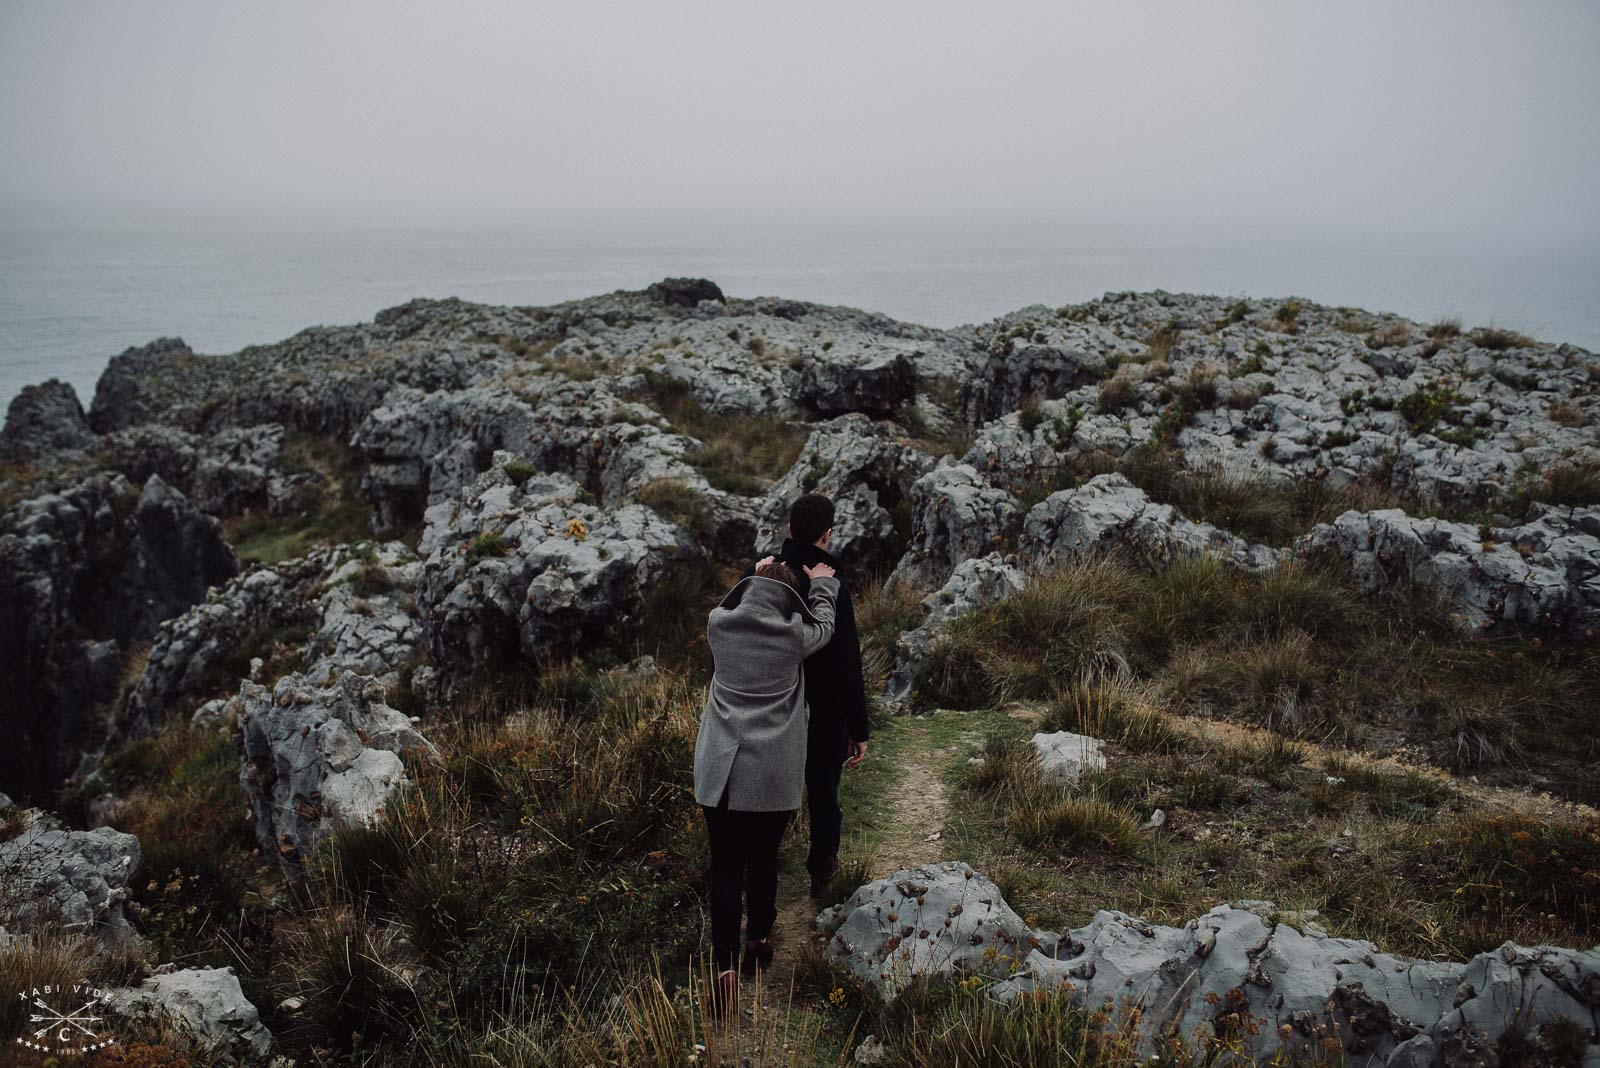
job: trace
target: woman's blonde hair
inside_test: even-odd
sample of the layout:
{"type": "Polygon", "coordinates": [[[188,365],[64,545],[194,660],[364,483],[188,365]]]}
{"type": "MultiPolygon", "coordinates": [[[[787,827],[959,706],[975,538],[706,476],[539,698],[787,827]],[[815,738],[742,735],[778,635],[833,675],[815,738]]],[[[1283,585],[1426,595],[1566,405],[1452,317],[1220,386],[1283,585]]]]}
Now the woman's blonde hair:
{"type": "Polygon", "coordinates": [[[786,564],[780,561],[774,561],[759,565],[753,573],[757,576],[772,579],[785,583],[798,594],[800,592],[798,579],[794,571],[786,564]]]}

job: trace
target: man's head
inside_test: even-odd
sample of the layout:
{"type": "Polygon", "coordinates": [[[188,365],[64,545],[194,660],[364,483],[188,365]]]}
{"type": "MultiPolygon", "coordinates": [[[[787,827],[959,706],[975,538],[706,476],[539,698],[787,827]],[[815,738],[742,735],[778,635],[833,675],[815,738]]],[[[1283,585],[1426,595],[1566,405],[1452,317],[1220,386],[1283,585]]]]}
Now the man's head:
{"type": "Polygon", "coordinates": [[[830,498],[820,494],[811,493],[798,498],[791,506],[788,525],[790,538],[825,549],[830,539],[835,517],[835,507],[830,498]]]}

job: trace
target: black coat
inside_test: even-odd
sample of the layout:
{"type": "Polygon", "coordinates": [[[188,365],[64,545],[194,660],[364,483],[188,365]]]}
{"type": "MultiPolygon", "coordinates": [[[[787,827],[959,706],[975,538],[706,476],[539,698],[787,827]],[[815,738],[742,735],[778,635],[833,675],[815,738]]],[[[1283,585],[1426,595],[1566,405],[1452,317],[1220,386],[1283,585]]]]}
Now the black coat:
{"type": "MultiPolygon", "coordinates": [[[[845,759],[847,741],[867,742],[869,731],[860,641],[855,619],[851,587],[841,574],[835,610],[835,633],[828,645],[805,660],[806,694],[811,716],[808,747],[812,759],[845,759]]],[[[803,598],[809,590],[810,581],[802,568],[824,563],[840,571],[839,564],[828,552],[788,537],[776,557],[795,571],[803,598]]]]}

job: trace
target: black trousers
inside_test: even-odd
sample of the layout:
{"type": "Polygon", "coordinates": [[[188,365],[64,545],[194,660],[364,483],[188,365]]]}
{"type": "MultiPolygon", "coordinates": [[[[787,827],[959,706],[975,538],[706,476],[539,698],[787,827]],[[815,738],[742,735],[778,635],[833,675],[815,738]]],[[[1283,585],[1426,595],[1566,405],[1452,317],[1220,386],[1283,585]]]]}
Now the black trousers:
{"type": "Polygon", "coordinates": [[[737,967],[740,938],[742,893],[748,912],[747,939],[760,940],[770,935],[777,916],[776,900],[780,843],[793,812],[747,812],[728,809],[726,796],[718,808],[702,806],[707,825],[711,851],[711,877],[710,900],[714,966],[720,971],[737,967]]]}
{"type": "Polygon", "coordinates": [[[822,875],[830,874],[840,849],[843,813],[837,797],[843,769],[843,755],[814,746],[808,754],[805,776],[811,839],[806,865],[809,872],[822,875]]]}

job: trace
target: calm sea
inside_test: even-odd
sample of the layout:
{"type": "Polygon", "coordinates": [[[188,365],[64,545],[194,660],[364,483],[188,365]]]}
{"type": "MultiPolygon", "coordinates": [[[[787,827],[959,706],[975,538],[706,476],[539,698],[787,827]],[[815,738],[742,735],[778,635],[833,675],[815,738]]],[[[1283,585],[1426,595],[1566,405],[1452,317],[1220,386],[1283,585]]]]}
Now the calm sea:
{"type": "Polygon", "coordinates": [[[220,353],[285,337],[309,325],[367,321],[379,310],[417,296],[454,296],[491,303],[542,304],[646,284],[668,275],[708,276],[735,296],[773,295],[861,307],[937,327],[982,321],[1026,304],[1079,302],[1110,290],[1151,288],[1261,297],[1300,295],[1324,303],[1394,311],[1422,321],[1452,315],[1471,325],[1493,322],[1538,336],[1600,350],[1600,246],[1521,248],[1391,236],[1371,240],[1348,234],[1139,231],[1115,226],[805,223],[769,224],[733,219],[667,217],[643,225],[613,221],[579,225],[408,228],[234,225],[0,225],[0,405],[9,401],[23,385],[56,376],[74,385],[86,407],[108,356],[160,336],[181,335],[197,352],[220,353]]]}

